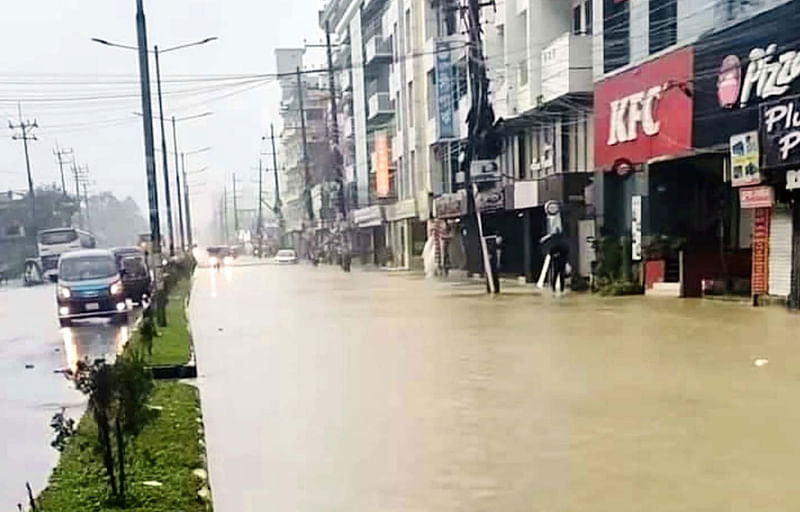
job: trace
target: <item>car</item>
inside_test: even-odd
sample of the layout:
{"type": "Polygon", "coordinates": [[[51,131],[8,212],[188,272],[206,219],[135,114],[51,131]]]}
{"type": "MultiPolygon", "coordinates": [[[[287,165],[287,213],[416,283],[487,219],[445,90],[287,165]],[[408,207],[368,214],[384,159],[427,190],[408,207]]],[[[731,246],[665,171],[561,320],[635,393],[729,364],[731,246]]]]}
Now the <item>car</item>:
{"type": "Polygon", "coordinates": [[[233,263],[233,256],[229,246],[209,246],[206,250],[209,265],[215,268],[219,268],[223,265],[229,265],[233,263]]]}
{"type": "Polygon", "coordinates": [[[281,249],[275,254],[274,260],[276,263],[285,264],[298,264],[298,259],[296,253],[293,249],[281,249]]]}
{"type": "Polygon", "coordinates": [[[152,295],[153,276],[146,260],[146,253],[141,249],[137,247],[121,247],[112,249],[114,255],[120,272],[127,298],[140,304],[152,295]]]}
{"type": "Polygon", "coordinates": [[[90,249],[71,252],[60,256],[58,267],[58,281],[56,292],[59,322],[62,327],[68,327],[72,325],[73,320],[97,317],[109,317],[115,322],[124,323],[128,318],[128,309],[123,281],[114,255],[110,250],[90,249]]]}

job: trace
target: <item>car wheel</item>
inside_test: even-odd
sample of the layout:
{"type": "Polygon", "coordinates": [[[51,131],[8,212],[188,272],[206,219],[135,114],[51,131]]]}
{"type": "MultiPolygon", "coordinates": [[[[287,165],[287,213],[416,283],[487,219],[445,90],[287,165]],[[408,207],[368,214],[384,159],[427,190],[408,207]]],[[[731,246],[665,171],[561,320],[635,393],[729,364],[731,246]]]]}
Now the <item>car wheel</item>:
{"type": "Polygon", "coordinates": [[[71,327],[72,325],[72,320],[68,318],[60,318],[59,321],[60,326],[63,327],[71,327]]]}

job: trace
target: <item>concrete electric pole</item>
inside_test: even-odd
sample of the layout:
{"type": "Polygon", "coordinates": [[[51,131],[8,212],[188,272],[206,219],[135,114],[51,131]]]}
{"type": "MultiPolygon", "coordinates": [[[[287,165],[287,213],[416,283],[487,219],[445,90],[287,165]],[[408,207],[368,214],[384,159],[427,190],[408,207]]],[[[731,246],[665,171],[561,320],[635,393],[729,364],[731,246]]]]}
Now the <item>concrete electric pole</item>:
{"type": "Polygon", "coordinates": [[[73,152],[72,149],[60,149],[57,144],[53,152],[56,157],[59,168],[61,183],[62,193],[65,197],[67,196],[64,171],[65,156],[71,156],[73,152]]]}
{"type": "Polygon", "coordinates": [[[144,140],[145,149],[149,215],[152,245],[151,253],[152,266],[155,272],[156,284],[156,309],[158,324],[166,326],[165,302],[162,275],[161,240],[154,148],[154,143],[152,122],[153,122],[151,99],[146,23],[143,6],[143,0],[137,0],[137,11],[136,16],[140,79],[144,140]]]}
{"type": "Polygon", "coordinates": [[[33,234],[36,232],[36,210],[34,184],[32,176],[29,153],[28,142],[30,140],[34,141],[38,140],[35,134],[31,134],[32,130],[38,128],[37,120],[30,121],[23,119],[21,106],[18,102],[18,107],[19,123],[15,124],[9,120],[9,128],[12,130],[20,130],[12,135],[12,140],[22,140],[23,142],[26,165],[30,206],[31,223],[33,234]]]}

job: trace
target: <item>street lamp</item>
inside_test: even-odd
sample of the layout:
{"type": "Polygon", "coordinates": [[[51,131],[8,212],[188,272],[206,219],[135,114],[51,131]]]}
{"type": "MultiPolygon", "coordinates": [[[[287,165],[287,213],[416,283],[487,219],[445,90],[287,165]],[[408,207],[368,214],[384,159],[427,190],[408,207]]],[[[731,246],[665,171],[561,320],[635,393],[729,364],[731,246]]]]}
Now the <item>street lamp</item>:
{"type": "MultiPolygon", "coordinates": [[[[186,230],[188,243],[190,250],[193,246],[193,235],[191,217],[191,206],[188,187],[187,174],[185,163],[185,157],[188,155],[194,155],[211,150],[212,148],[207,146],[196,150],[181,153],[181,162],[183,178],[184,192],[184,201],[186,224],[186,230]]],[[[198,173],[205,171],[207,167],[202,168],[198,173]]]]}
{"type": "MultiPolygon", "coordinates": [[[[158,91],[159,114],[160,128],[162,140],[162,148],[165,199],[167,210],[167,214],[168,228],[170,240],[169,244],[170,256],[175,256],[175,242],[172,215],[171,197],[169,187],[169,175],[167,157],[165,133],[164,120],[163,99],[161,83],[160,66],[160,61],[159,57],[160,53],[166,53],[195,46],[202,45],[217,40],[217,37],[209,37],[202,40],[175,46],[160,51],[157,44],[152,51],[155,58],[157,91],[158,91]]],[[[107,46],[139,51],[139,48],[123,44],[110,42],[104,39],[96,38],[91,38],[93,42],[107,46]]]]}

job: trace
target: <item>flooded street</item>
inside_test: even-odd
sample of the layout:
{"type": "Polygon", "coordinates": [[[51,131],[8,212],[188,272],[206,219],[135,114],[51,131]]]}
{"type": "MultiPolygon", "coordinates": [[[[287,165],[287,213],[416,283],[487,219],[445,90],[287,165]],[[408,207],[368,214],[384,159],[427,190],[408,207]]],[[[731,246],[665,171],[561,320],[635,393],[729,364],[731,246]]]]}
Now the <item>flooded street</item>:
{"type": "Polygon", "coordinates": [[[30,482],[35,493],[42,489],[58,459],[58,454],[50,445],[53,435],[49,425],[54,413],[66,407],[69,416],[77,420],[83,412],[85,399],[64,376],[62,371],[75,365],[80,358],[92,359],[113,356],[128,339],[130,326],[111,326],[104,320],[92,320],[78,324],[71,328],[58,328],[54,286],[46,285],[31,288],[0,288],[0,420],[0,436],[3,440],[0,456],[0,509],[11,510],[26,499],[25,482],[30,482]]]}
{"type": "Polygon", "coordinates": [[[793,470],[800,455],[800,413],[795,405],[800,392],[800,348],[796,339],[800,318],[779,308],[754,309],[740,305],[687,300],[603,299],[576,295],[557,300],[525,293],[488,298],[479,284],[430,283],[409,275],[354,271],[351,276],[331,267],[236,266],[219,272],[199,269],[191,304],[215,505],[219,512],[267,510],[327,511],[574,511],[793,510],[800,507],[793,470]]]}

